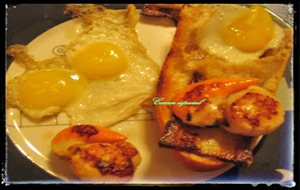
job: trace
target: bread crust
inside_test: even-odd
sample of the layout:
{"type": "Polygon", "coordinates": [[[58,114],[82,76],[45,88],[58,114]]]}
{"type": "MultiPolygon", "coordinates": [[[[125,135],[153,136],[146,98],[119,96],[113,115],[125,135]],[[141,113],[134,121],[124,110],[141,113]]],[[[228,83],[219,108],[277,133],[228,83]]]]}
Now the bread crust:
{"type": "Polygon", "coordinates": [[[167,18],[173,19],[176,21],[180,12],[180,11],[184,5],[185,4],[145,4],[145,5],[141,13],[145,15],[158,17],[162,18],[166,17],[167,18]]]}
{"type": "MultiPolygon", "coordinates": [[[[216,5],[185,5],[179,15],[177,29],[173,41],[171,49],[162,68],[157,88],[156,97],[164,97],[164,101],[171,101],[174,97],[175,93],[191,82],[194,71],[200,72],[200,80],[222,77],[255,77],[261,80],[260,86],[275,94],[280,80],[285,70],[287,64],[289,60],[292,47],[292,40],[293,34],[291,29],[284,29],[285,36],[281,43],[279,48],[270,52],[259,59],[252,61],[248,61],[237,66],[207,53],[199,48],[194,39],[196,30],[201,29],[216,9],[216,5]]],[[[202,171],[216,170],[220,169],[228,165],[228,163],[212,157],[205,157],[183,151],[173,151],[177,158],[183,162],[189,168],[202,171]]],[[[172,112],[169,106],[164,105],[156,106],[158,124],[161,132],[162,133],[166,125],[172,118],[172,112]]],[[[262,137],[254,137],[251,141],[251,148],[262,137]]]]}

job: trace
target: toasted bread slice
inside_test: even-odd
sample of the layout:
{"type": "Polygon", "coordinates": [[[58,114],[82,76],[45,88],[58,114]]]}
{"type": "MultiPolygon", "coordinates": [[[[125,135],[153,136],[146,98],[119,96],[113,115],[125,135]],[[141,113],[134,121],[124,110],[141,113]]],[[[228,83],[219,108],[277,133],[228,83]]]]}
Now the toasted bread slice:
{"type": "MultiPolygon", "coordinates": [[[[177,30],[173,40],[173,44],[164,64],[161,72],[157,90],[157,97],[164,97],[164,101],[172,101],[176,92],[182,89],[187,85],[196,81],[221,77],[233,78],[238,77],[254,77],[260,79],[261,83],[259,85],[271,92],[275,94],[280,80],[284,72],[290,57],[292,46],[292,30],[289,28],[283,29],[285,35],[280,45],[277,49],[271,49],[266,51],[259,59],[245,62],[238,64],[234,64],[210,54],[201,49],[195,41],[196,31],[201,29],[210,18],[216,9],[216,5],[185,5],[181,10],[178,19],[177,30]]],[[[189,167],[198,170],[213,170],[222,168],[228,164],[227,160],[223,160],[214,156],[205,156],[185,151],[173,150],[177,157],[181,160],[189,167]]],[[[162,134],[168,122],[172,120],[173,114],[170,107],[165,105],[161,105],[156,107],[158,123],[162,134]]],[[[249,144],[248,149],[252,149],[257,141],[261,137],[254,137],[249,144]]]]}

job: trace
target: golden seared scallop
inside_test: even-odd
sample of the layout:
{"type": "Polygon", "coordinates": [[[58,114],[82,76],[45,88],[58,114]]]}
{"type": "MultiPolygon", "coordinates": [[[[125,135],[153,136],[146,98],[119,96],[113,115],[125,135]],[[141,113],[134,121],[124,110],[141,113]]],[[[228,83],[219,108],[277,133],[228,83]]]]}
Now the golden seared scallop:
{"type": "Polygon", "coordinates": [[[74,126],[68,127],[59,132],[52,140],[51,143],[51,148],[52,152],[59,156],[63,157],[70,158],[70,153],[68,150],[69,147],[76,144],[83,143],[105,142],[109,143],[112,142],[116,142],[123,141],[127,139],[124,135],[102,127],[91,125],[76,125],[74,126]]]}
{"type": "Polygon", "coordinates": [[[231,95],[227,100],[225,108],[225,118],[229,125],[222,125],[223,128],[229,132],[241,135],[248,136],[254,136],[265,135],[270,133],[279,128],[284,121],[284,111],[278,100],[269,92],[261,87],[255,86],[251,86],[247,89],[231,95]]]}
{"type": "Polygon", "coordinates": [[[106,182],[124,182],[130,180],[138,166],[141,160],[138,150],[132,145],[128,142],[122,141],[123,142],[107,143],[102,143],[80,144],[71,146],[68,151],[72,152],[71,161],[71,168],[74,174],[81,179],[88,180],[94,180],[106,182]]]}
{"type": "Polygon", "coordinates": [[[217,78],[203,81],[186,86],[185,88],[177,93],[174,100],[176,104],[172,106],[173,113],[185,123],[196,126],[203,127],[210,126],[216,124],[216,122],[223,120],[223,112],[222,103],[229,94],[245,89],[250,86],[258,82],[258,79],[254,78],[217,78]]]}

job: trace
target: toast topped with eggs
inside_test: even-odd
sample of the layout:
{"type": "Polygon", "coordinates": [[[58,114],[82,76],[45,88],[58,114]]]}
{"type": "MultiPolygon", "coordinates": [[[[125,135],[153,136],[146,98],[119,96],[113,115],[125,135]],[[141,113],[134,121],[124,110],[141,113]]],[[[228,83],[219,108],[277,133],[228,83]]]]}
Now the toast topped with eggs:
{"type": "Polygon", "coordinates": [[[292,28],[282,28],[275,23],[267,11],[260,4],[247,7],[236,5],[183,5],[179,14],[177,28],[171,49],[166,59],[161,72],[157,90],[157,96],[167,102],[201,102],[199,106],[191,105],[158,105],[156,110],[159,125],[162,135],[159,143],[161,147],[171,149],[189,167],[199,170],[212,170],[221,168],[230,163],[250,166],[253,162],[253,156],[252,151],[257,141],[260,137],[276,130],[284,122],[284,111],[279,102],[274,96],[291,54],[292,46],[292,28]]]}

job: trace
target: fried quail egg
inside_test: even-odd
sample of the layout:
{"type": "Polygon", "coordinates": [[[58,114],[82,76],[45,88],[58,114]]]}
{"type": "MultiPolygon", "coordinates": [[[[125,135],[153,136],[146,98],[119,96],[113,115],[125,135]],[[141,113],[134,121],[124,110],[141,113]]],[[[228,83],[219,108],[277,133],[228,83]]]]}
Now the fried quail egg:
{"type": "Polygon", "coordinates": [[[71,62],[72,66],[75,70],[91,79],[98,79],[115,76],[126,69],[128,62],[127,58],[124,52],[117,46],[112,43],[104,42],[99,42],[95,43],[92,43],[83,48],[78,50],[74,56],[71,62]]]}
{"type": "Polygon", "coordinates": [[[218,5],[215,11],[209,20],[198,34],[198,42],[200,47],[204,50],[213,55],[221,58],[233,63],[238,63],[257,59],[269,49],[278,47],[284,36],[284,33],[281,27],[274,23],[269,13],[260,5],[253,5],[249,8],[237,5],[218,5]]]}
{"type": "Polygon", "coordinates": [[[27,72],[20,76],[15,78],[8,83],[8,97],[11,102],[22,110],[26,114],[30,116],[35,119],[39,119],[46,116],[52,115],[61,111],[69,104],[73,101],[80,96],[81,92],[86,88],[87,84],[87,80],[79,75],[77,73],[67,69],[55,68],[57,69],[52,69],[32,70],[27,72]]]}
{"type": "Polygon", "coordinates": [[[95,17],[91,28],[83,32],[81,36],[75,41],[71,45],[66,55],[73,68],[90,80],[87,88],[79,99],[68,107],[66,111],[70,116],[73,123],[80,124],[84,123],[95,124],[99,124],[102,126],[108,126],[131,115],[140,109],[140,104],[154,93],[157,77],[158,79],[158,68],[156,64],[147,54],[146,50],[139,41],[137,34],[133,26],[126,20],[128,15],[120,15],[120,11],[109,12],[112,14],[101,14],[95,17]]]}
{"type": "Polygon", "coordinates": [[[153,95],[158,75],[158,67],[154,61],[149,57],[143,45],[139,42],[135,27],[137,20],[137,14],[134,6],[130,5],[127,10],[118,10],[100,9],[95,5],[72,5],[66,8],[75,16],[79,16],[84,27],[81,33],[68,46],[64,55],[40,62],[36,62],[32,56],[28,55],[25,46],[21,48],[17,46],[10,48],[8,53],[14,57],[16,61],[22,64],[26,67],[25,73],[9,82],[7,86],[7,99],[8,105],[12,105],[18,107],[27,115],[32,118],[38,119],[42,119],[46,116],[58,114],[60,112],[66,112],[70,119],[71,124],[96,124],[102,126],[109,126],[130,116],[139,110],[142,102],[149,98],[153,95]],[[58,64],[50,64],[55,60],[58,64]]]}

